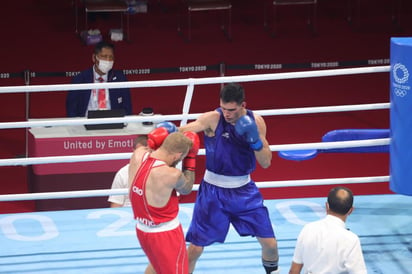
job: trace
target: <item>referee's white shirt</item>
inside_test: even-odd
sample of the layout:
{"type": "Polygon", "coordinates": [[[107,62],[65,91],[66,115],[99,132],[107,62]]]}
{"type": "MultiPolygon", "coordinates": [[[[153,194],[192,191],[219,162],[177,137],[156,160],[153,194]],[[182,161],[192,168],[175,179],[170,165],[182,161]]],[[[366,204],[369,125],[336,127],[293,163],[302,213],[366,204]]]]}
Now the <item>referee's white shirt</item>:
{"type": "Polygon", "coordinates": [[[306,224],[303,228],[298,237],[293,258],[294,263],[303,264],[303,273],[324,274],[328,273],[333,274],[343,273],[358,274],[362,274],[367,273],[359,238],[356,234],[346,229],[345,224],[342,220],[334,216],[328,215],[326,217],[318,221],[306,224]]]}
{"type": "MultiPolygon", "coordinates": [[[[112,185],[111,189],[117,189],[128,188],[128,174],[129,164],[127,164],[121,168],[116,174],[112,183],[112,185]]],[[[130,207],[131,205],[130,198],[129,200],[129,195],[125,194],[127,195],[110,195],[108,199],[108,201],[122,205],[125,207],[130,207]]]]}

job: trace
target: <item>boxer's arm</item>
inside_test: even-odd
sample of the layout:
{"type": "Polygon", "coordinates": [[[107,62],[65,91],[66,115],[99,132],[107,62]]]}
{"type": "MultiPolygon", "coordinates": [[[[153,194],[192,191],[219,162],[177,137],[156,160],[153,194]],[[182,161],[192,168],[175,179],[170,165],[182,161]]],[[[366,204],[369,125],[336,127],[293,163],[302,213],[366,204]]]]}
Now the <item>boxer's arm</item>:
{"type": "Polygon", "coordinates": [[[184,173],[179,169],[165,165],[156,168],[152,169],[148,178],[146,182],[146,189],[145,194],[149,205],[159,207],[163,207],[169,202],[171,195],[172,191],[175,190],[182,194],[187,194],[191,192],[194,181],[194,171],[185,171],[184,173]]]}
{"type": "Polygon", "coordinates": [[[189,194],[192,190],[195,179],[195,172],[191,170],[184,170],[181,175],[176,184],[176,188],[175,186],[176,191],[183,195],[185,195],[189,194]]]}
{"type": "Polygon", "coordinates": [[[300,274],[303,267],[303,264],[299,264],[294,262],[292,262],[291,269],[290,267],[289,274],[300,274]]]}
{"type": "Polygon", "coordinates": [[[167,193],[167,195],[170,195],[170,190],[174,189],[181,194],[185,195],[191,193],[192,189],[195,179],[195,172],[190,170],[184,170],[183,172],[179,169],[172,167],[161,167],[154,170],[151,172],[156,176],[154,180],[163,182],[161,184],[157,184],[164,186],[161,188],[159,188],[155,191],[156,195],[164,195],[161,193],[167,193]]]}
{"type": "Polygon", "coordinates": [[[219,113],[216,111],[211,111],[205,113],[198,117],[195,121],[188,123],[188,124],[181,127],[179,129],[180,132],[191,131],[198,133],[198,132],[212,130],[213,132],[215,128],[219,119],[219,113]]]}

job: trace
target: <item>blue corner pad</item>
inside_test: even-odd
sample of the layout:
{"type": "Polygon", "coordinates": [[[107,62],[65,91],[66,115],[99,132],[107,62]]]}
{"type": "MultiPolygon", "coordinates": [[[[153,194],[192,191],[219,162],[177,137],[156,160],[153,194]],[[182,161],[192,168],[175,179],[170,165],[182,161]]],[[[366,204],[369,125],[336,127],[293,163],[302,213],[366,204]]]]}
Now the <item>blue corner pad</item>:
{"type": "MultiPolygon", "coordinates": [[[[340,152],[343,153],[368,153],[385,152],[389,152],[389,145],[383,145],[379,146],[362,147],[342,148],[333,149],[311,150],[304,150],[282,151],[278,152],[279,157],[288,160],[293,160],[297,161],[308,160],[316,157],[319,152],[326,153],[340,152]]],[[[344,141],[363,140],[371,139],[390,138],[390,129],[340,129],[327,132],[322,138],[322,142],[331,142],[344,141]]]]}
{"type": "Polygon", "coordinates": [[[317,156],[318,152],[317,150],[296,150],[292,151],[279,151],[278,154],[281,158],[288,160],[293,160],[297,161],[308,160],[313,158],[317,156]]]}
{"type": "MultiPolygon", "coordinates": [[[[341,129],[339,130],[334,130],[327,133],[322,137],[322,142],[350,141],[357,140],[377,139],[390,137],[390,129],[341,129]]],[[[322,152],[348,152],[361,153],[384,152],[389,152],[389,145],[380,145],[382,146],[358,147],[346,148],[330,149],[322,150],[322,152]]]]}

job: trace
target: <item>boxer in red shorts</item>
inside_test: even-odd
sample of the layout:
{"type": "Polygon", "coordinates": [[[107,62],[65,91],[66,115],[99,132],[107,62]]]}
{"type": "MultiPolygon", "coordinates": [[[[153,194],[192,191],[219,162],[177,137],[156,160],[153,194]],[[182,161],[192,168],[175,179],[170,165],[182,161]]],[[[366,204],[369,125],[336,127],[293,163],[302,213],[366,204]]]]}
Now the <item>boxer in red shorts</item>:
{"type": "Polygon", "coordinates": [[[188,256],[182,227],[178,219],[178,202],[177,191],[181,194],[187,194],[191,192],[194,181],[195,160],[199,147],[199,139],[196,133],[190,132],[181,133],[175,132],[169,134],[168,130],[164,127],[159,127],[148,134],[148,144],[152,151],[143,147],[135,150],[130,160],[129,175],[129,183],[130,189],[129,194],[136,223],[136,231],[139,242],[150,263],[144,272],[148,274],[154,273],[161,274],[179,273],[188,274],[188,256]],[[183,171],[175,167],[182,160],[183,171]]]}

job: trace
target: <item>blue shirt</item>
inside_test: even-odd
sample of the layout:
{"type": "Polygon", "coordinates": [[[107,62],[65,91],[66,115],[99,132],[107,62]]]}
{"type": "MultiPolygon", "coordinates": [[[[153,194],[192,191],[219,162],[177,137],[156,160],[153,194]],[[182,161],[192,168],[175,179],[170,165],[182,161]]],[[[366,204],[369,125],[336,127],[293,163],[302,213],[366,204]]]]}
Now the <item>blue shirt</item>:
{"type": "MultiPolygon", "coordinates": [[[[253,172],[256,167],[256,160],[254,152],[246,141],[245,137],[238,134],[236,131],[234,126],[226,121],[223,116],[222,110],[219,107],[217,110],[220,114],[219,122],[215,130],[215,135],[211,137],[204,135],[204,143],[206,151],[206,168],[211,171],[217,174],[229,176],[238,176],[247,175],[253,172]]],[[[247,115],[253,120],[255,120],[252,111],[247,110],[247,115]]]]}

